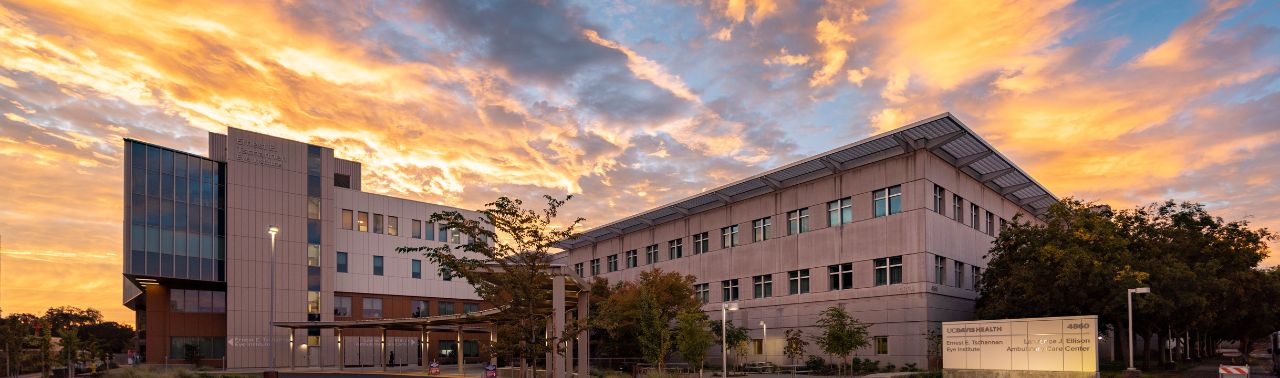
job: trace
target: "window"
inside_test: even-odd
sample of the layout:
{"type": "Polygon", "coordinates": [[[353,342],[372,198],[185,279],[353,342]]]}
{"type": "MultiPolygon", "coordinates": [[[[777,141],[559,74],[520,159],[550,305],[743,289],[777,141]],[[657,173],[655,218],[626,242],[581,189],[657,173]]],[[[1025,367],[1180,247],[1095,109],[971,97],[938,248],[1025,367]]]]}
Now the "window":
{"type": "Polygon", "coordinates": [[[422,234],[421,225],[421,221],[416,219],[411,219],[411,238],[420,239],[422,234]]]}
{"type": "Polygon", "coordinates": [[[955,287],[960,288],[964,287],[965,264],[959,261],[954,261],[955,287]]]}
{"type": "Polygon", "coordinates": [[[981,278],[981,268],[977,266],[971,266],[972,278],[970,282],[970,288],[975,291],[979,289],[979,282],[981,278]]]}
{"type": "Polygon", "coordinates": [[[411,277],[417,279],[421,279],[422,274],[421,273],[421,261],[416,259],[411,259],[411,277]]]}
{"type": "Polygon", "coordinates": [[[807,293],[809,292],[809,281],[810,275],[808,269],[801,269],[788,272],[788,291],[791,295],[807,293]]]}
{"type": "Polygon", "coordinates": [[[334,186],[351,189],[350,179],[351,179],[350,175],[334,173],[334,186]]]}
{"type": "Polygon", "coordinates": [[[382,318],[382,298],[363,298],[362,303],[362,317],[367,319],[382,318]]]}
{"type": "Polygon", "coordinates": [[[683,257],[683,246],[682,239],[676,239],[668,242],[669,256],[669,260],[674,260],[683,257]]]}
{"type": "Polygon", "coordinates": [[[979,216],[979,206],[975,204],[970,204],[970,215],[971,219],[970,224],[974,230],[980,230],[979,216]]]}
{"type": "Polygon", "coordinates": [[[373,274],[378,276],[384,275],[383,260],[383,256],[373,256],[373,274]]]}
{"type": "Polygon", "coordinates": [[[336,262],[337,272],[348,273],[348,254],[345,252],[337,252],[336,257],[336,262]]]}
{"type": "Polygon", "coordinates": [[[853,288],[853,282],[852,263],[845,263],[828,266],[829,278],[829,290],[841,290],[853,288]]]}
{"type": "Polygon", "coordinates": [[[376,214],[376,212],[373,216],[373,232],[381,234],[384,233],[384,229],[383,225],[384,217],[382,214],[376,214]]]}
{"type": "Polygon", "coordinates": [[[707,232],[703,232],[693,236],[694,252],[695,255],[709,252],[709,236],[707,232]]]}
{"type": "Polygon", "coordinates": [[[618,270],[618,259],[616,254],[614,255],[607,256],[607,262],[608,272],[614,272],[618,270]]]}
{"type": "Polygon", "coordinates": [[[808,218],[808,209],[806,208],[787,212],[788,226],[788,235],[793,235],[805,232],[807,232],[808,218]]]}
{"type": "Polygon", "coordinates": [[[169,337],[170,350],[179,353],[185,349],[187,345],[191,345],[200,351],[201,359],[208,360],[215,360],[222,359],[226,354],[226,347],[228,344],[225,337],[220,336],[216,337],[169,337]]]}
{"type": "Polygon", "coordinates": [[[453,275],[451,271],[448,267],[441,266],[439,269],[439,273],[442,278],[442,281],[452,281],[453,275]]]}
{"type": "Polygon", "coordinates": [[[479,341],[475,340],[463,340],[463,357],[480,357],[480,346],[479,341]]]}
{"type": "Polygon", "coordinates": [[[348,209],[342,209],[342,228],[348,230],[352,230],[354,225],[353,218],[353,211],[348,209]]]}
{"type": "Polygon", "coordinates": [[[428,240],[435,240],[435,227],[434,223],[428,223],[424,222],[424,226],[423,239],[428,240]]]}
{"type": "Polygon", "coordinates": [[[886,355],[889,353],[888,340],[887,336],[874,336],[875,351],[877,355],[886,355]]]}
{"type": "Polygon", "coordinates": [[[933,190],[933,211],[939,214],[945,214],[945,189],[938,185],[934,185],[933,190]]]}
{"type": "Polygon", "coordinates": [[[226,293],[221,291],[171,289],[169,292],[170,302],[170,309],[175,312],[196,313],[226,313],[226,293]]]}
{"type": "Polygon", "coordinates": [[[946,271],[945,266],[946,258],[941,256],[935,256],[935,276],[934,283],[940,285],[945,284],[946,280],[946,271]]]}
{"type": "Polygon", "coordinates": [[[722,281],[722,301],[727,302],[731,301],[735,301],[739,299],[739,288],[737,279],[730,280],[726,280],[722,281]]]}
{"type": "Polygon", "coordinates": [[[457,244],[461,244],[461,234],[459,230],[454,229],[450,229],[450,242],[453,243],[457,244]]]}
{"type": "Polygon", "coordinates": [[[308,258],[307,263],[309,267],[320,267],[320,246],[315,244],[308,244],[308,258]]]}
{"type": "Polygon", "coordinates": [[[625,252],[625,263],[626,268],[634,268],[638,266],[638,259],[636,250],[630,250],[625,252]]]}
{"type": "Polygon", "coordinates": [[[455,314],[455,303],[451,302],[438,302],[438,315],[451,315],[455,314]]]}
{"type": "Polygon", "coordinates": [[[722,247],[725,248],[736,246],[738,239],[737,240],[738,227],[737,225],[733,225],[728,227],[722,228],[722,247]]]}
{"type": "Polygon", "coordinates": [[[763,340],[761,339],[752,339],[753,349],[753,353],[756,355],[762,355],[763,353],[763,340]]]}
{"type": "Polygon", "coordinates": [[[596,276],[594,275],[598,275],[600,272],[600,262],[598,258],[590,260],[590,265],[591,275],[596,276]]]}
{"type": "Polygon", "coordinates": [[[412,317],[426,317],[430,316],[429,307],[429,302],[424,300],[413,300],[412,303],[412,317]]]}
{"type": "Polygon", "coordinates": [[[658,262],[658,245],[654,244],[656,245],[651,245],[646,247],[646,264],[650,265],[658,262]]]}
{"type": "Polygon", "coordinates": [[[881,217],[889,215],[897,214],[901,212],[901,189],[900,184],[883,189],[877,190],[873,192],[873,209],[874,217],[881,217]]]}
{"type": "Polygon", "coordinates": [[[986,231],[989,236],[995,236],[995,217],[993,213],[989,211],[985,212],[986,218],[986,231]]]}
{"type": "Polygon", "coordinates": [[[480,307],[478,303],[463,303],[463,312],[466,313],[471,313],[480,311],[480,307]]]}
{"type": "Polygon", "coordinates": [[[368,212],[358,212],[357,223],[358,231],[363,232],[368,232],[368,212]]]}
{"type": "Polygon", "coordinates": [[[320,219],[321,213],[321,199],[317,197],[308,197],[308,219],[320,219]]]}
{"type": "Polygon", "coordinates": [[[752,277],[753,285],[753,298],[757,299],[771,297],[772,295],[772,275],[761,275],[752,277]]]}
{"type": "Polygon", "coordinates": [[[752,221],[752,242],[759,242],[768,239],[768,231],[771,224],[771,217],[766,217],[752,221]]]}
{"type": "Polygon", "coordinates": [[[695,298],[699,299],[701,303],[705,304],[709,302],[709,283],[703,283],[701,284],[696,284],[693,286],[694,294],[695,298]]]}
{"type": "Polygon", "coordinates": [[[347,317],[351,316],[351,297],[341,296],[334,296],[334,306],[333,315],[336,317],[347,317]]]}
{"type": "Polygon", "coordinates": [[[574,266],[575,273],[580,277],[584,277],[584,270],[583,268],[584,264],[582,263],[576,263],[574,266]]]}
{"type": "Polygon", "coordinates": [[[457,342],[454,340],[443,340],[439,342],[438,357],[443,357],[447,361],[452,361],[456,360],[457,346],[457,342]]]}
{"type": "Polygon", "coordinates": [[[438,226],[438,234],[439,238],[438,241],[443,242],[448,242],[448,236],[449,230],[446,225],[442,224],[438,226]]]}
{"type": "Polygon", "coordinates": [[[1004,218],[1000,218],[999,221],[999,229],[1002,231],[1006,229],[1008,225],[1007,226],[1007,222],[1004,218]]]}
{"type": "Polygon", "coordinates": [[[963,205],[964,199],[957,195],[953,195],[953,220],[963,223],[964,217],[963,205]]]}
{"type": "Polygon", "coordinates": [[[827,203],[828,213],[828,226],[833,226],[850,223],[852,222],[852,203],[851,198],[847,197],[833,201],[827,203]]]}
{"type": "Polygon", "coordinates": [[[875,285],[878,286],[901,283],[902,279],[902,256],[893,256],[893,257],[874,259],[875,273],[875,285]]]}

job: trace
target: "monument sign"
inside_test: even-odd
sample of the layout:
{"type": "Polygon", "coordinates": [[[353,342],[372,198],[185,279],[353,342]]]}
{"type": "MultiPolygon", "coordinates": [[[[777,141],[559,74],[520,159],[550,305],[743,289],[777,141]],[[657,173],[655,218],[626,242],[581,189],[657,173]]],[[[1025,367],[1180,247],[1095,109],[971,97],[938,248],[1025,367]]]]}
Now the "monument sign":
{"type": "Polygon", "coordinates": [[[943,367],[947,370],[967,370],[1089,373],[1072,375],[1096,375],[1098,371],[1098,335],[1097,316],[1084,316],[945,322],[942,326],[943,367]]]}

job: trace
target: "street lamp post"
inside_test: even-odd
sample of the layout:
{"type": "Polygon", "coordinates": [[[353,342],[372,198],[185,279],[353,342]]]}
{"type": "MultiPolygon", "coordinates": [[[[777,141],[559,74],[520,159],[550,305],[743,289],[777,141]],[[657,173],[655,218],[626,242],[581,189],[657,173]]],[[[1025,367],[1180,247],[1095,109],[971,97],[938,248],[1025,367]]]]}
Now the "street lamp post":
{"type": "Polygon", "coordinates": [[[268,346],[269,348],[269,368],[275,370],[274,347],[274,337],[273,333],[275,308],[274,304],[275,294],[275,278],[276,263],[275,242],[276,236],[279,230],[276,226],[270,225],[267,231],[270,236],[271,260],[269,279],[270,279],[269,308],[268,346]]]}
{"type": "Polygon", "coordinates": [[[1132,302],[1133,294],[1143,294],[1150,293],[1150,287],[1141,287],[1139,288],[1132,288],[1127,290],[1127,301],[1129,324],[1129,365],[1127,371],[1133,372],[1137,372],[1134,366],[1133,349],[1134,338],[1133,327],[1133,319],[1132,302]]]}
{"type": "Polygon", "coordinates": [[[734,302],[730,302],[728,303],[722,303],[722,322],[721,326],[722,332],[722,377],[728,377],[727,351],[727,311],[738,311],[738,303],[734,302]]]}

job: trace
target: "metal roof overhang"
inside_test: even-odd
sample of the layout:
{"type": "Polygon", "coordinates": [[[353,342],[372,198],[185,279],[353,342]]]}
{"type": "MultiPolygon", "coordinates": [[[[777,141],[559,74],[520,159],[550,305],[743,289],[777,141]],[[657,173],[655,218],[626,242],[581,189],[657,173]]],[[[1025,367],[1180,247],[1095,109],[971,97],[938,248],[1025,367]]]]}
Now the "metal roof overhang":
{"type": "Polygon", "coordinates": [[[944,113],[886,132],[710,190],[584,232],[578,238],[557,243],[562,249],[571,249],[721,206],[897,156],[921,150],[930,152],[1021,207],[1033,216],[1040,217],[1058,198],[951,114],[944,113]]]}

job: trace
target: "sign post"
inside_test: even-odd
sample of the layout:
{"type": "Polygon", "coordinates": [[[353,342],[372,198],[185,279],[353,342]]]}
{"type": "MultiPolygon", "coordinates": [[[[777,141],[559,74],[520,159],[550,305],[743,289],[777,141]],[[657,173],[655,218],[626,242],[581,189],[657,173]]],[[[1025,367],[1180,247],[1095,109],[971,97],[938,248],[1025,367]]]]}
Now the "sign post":
{"type": "Polygon", "coordinates": [[[1099,372],[1097,316],[1092,316],[1062,317],[945,322],[942,327],[943,337],[942,344],[944,375],[951,376],[988,375],[994,371],[1004,371],[1015,377],[1024,372],[1028,375],[1074,377],[1097,377],[1099,372]]]}

